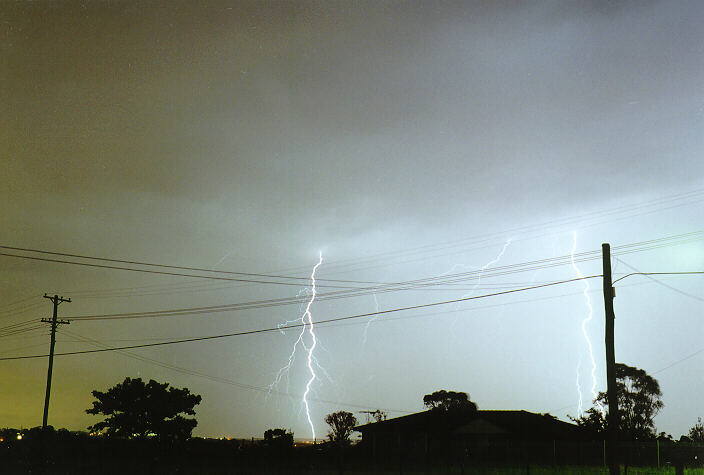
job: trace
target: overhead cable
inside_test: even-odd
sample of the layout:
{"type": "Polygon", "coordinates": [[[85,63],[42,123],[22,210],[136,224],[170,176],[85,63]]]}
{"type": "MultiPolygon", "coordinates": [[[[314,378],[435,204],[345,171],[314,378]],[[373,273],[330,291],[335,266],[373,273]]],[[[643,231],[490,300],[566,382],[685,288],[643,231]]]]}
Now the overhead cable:
{"type": "MultiPolygon", "coordinates": [[[[328,319],[318,321],[315,325],[320,326],[337,322],[398,312],[443,305],[520,292],[553,286],[572,282],[601,277],[603,275],[592,275],[579,278],[576,278],[505,291],[438,302],[410,306],[328,319]]],[[[162,346],[183,343],[212,340],[232,337],[277,332],[284,330],[302,327],[306,324],[300,323],[252,330],[200,337],[186,338],[161,342],[101,349],[56,353],[55,356],[86,354],[130,349],[162,346]]],[[[0,361],[39,358],[49,356],[45,355],[32,355],[0,358],[0,361]]]]}

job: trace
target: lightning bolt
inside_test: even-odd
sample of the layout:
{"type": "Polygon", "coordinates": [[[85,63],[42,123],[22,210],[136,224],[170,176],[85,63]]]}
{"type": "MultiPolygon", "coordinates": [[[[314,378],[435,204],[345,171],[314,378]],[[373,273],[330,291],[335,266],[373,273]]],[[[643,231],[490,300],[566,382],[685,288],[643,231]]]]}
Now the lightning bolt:
{"type": "Polygon", "coordinates": [[[314,326],[310,309],[311,306],[315,300],[316,294],[316,288],[315,273],[317,269],[322,263],[322,252],[319,253],[319,261],[314,267],[311,276],[311,288],[312,295],[305,312],[301,319],[304,325],[303,330],[307,329],[305,326],[307,322],[307,328],[313,344],[308,348],[307,363],[308,368],[311,375],[306,385],[306,389],[303,396],[303,400],[306,410],[306,414],[312,433],[314,439],[316,439],[315,429],[311,418],[309,405],[307,397],[310,392],[311,384],[316,380],[316,374],[313,367],[313,353],[317,344],[317,338],[314,331],[314,326]]]}
{"type": "MultiPolygon", "coordinates": [[[[479,268],[479,275],[475,284],[472,288],[469,293],[462,295],[461,299],[472,295],[481,284],[483,274],[487,269],[493,265],[497,264],[501,259],[505,253],[507,249],[512,242],[513,238],[508,238],[504,244],[501,250],[494,259],[488,262],[479,268]]],[[[461,266],[468,267],[462,264],[457,264],[447,273],[452,273],[457,267],[461,266]]],[[[455,306],[456,309],[460,307],[458,302],[455,306]]],[[[457,319],[456,317],[455,322],[456,324],[457,319]]]]}
{"type": "Polygon", "coordinates": [[[223,255],[223,257],[218,260],[211,268],[214,269],[216,268],[230,256],[233,252],[234,251],[229,251],[223,255]]]}
{"type": "MultiPolygon", "coordinates": [[[[269,386],[269,395],[274,388],[274,387],[278,386],[284,376],[286,376],[287,383],[286,386],[286,390],[288,393],[290,380],[288,376],[295,360],[295,357],[299,344],[305,348],[305,344],[303,342],[303,338],[305,334],[305,325],[301,330],[297,339],[294,344],[286,364],[278,370],[277,374],[273,382],[269,386]]],[[[285,332],[282,328],[298,322],[302,322],[302,317],[292,320],[287,320],[278,324],[277,327],[284,336],[285,332]]],[[[309,289],[305,289],[298,292],[296,296],[298,298],[305,294],[309,294],[310,293],[309,289]]]]}
{"type": "MultiPolygon", "coordinates": [[[[576,264],[574,257],[576,251],[577,239],[577,232],[573,230],[573,244],[570,256],[572,266],[576,274],[584,283],[584,288],[583,293],[588,311],[587,315],[582,322],[581,327],[582,333],[587,344],[591,365],[591,386],[590,390],[592,395],[592,400],[596,400],[597,395],[596,388],[597,384],[596,373],[596,363],[593,352],[593,346],[587,331],[587,327],[593,317],[593,308],[589,294],[590,288],[588,280],[584,279],[584,276],[576,264]]],[[[577,367],[577,390],[579,394],[578,412],[580,416],[583,412],[583,403],[581,386],[579,380],[579,374],[581,367],[581,360],[577,367]]],[[[604,409],[600,402],[595,402],[599,410],[604,415],[604,409]]]]}
{"type": "MultiPolygon", "coordinates": [[[[512,242],[513,238],[508,238],[499,254],[491,261],[487,263],[480,269],[482,273],[491,266],[499,262],[505,253],[507,249],[512,242]]],[[[473,290],[481,283],[481,276],[482,276],[481,272],[478,281],[473,290]]]]}
{"type": "Polygon", "coordinates": [[[286,364],[279,370],[274,380],[269,386],[270,391],[279,383],[285,374],[287,377],[287,392],[289,385],[289,380],[288,375],[294,363],[297,350],[300,345],[307,354],[306,358],[308,371],[310,376],[306,384],[302,400],[305,410],[307,420],[310,426],[313,438],[316,439],[315,428],[311,418],[310,409],[308,398],[312,385],[316,379],[317,375],[314,368],[314,364],[320,367],[314,355],[314,351],[318,344],[317,337],[314,330],[314,325],[311,312],[311,307],[315,300],[317,293],[315,274],[318,268],[322,263],[322,252],[319,252],[319,259],[317,263],[313,268],[311,275],[311,280],[310,297],[305,308],[305,311],[299,319],[287,321],[279,324],[279,328],[283,327],[289,324],[298,322],[302,323],[301,330],[290,354],[286,364]],[[304,338],[307,334],[310,336],[311,344],[307,346],[304,338]]]}

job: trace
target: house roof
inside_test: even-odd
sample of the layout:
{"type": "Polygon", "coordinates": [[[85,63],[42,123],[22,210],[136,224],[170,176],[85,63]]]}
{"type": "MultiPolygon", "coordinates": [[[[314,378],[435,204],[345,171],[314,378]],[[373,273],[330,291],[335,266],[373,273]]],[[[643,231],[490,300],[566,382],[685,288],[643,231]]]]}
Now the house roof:
{"type": "Polygon", "coordinates": [[[433,433],[450,433],[460,435],[509,435],[563,437],[572,437],[580,434],[581,430],[574,424],[558,420],[549,414],[537,414],[522,410],[480,410],[475,412],[453,413],[445,413],[434,410],[430,410],[359,426],[354,429],[364,434],[373,432],[386,433],[410,433],[414,432],[433,433]]]}
{"type": "Polygon", "coordinates": [[[410,431],[419,430],[426,431],[434,429],[441,429],[445,430],[449,427],[469,421],[473,414],[469,418],[467,414],[457,415],[453,414],[451,418],[449,414],[429,410],[382,421],[365,424],[355,427],[355,430],[363,433],[367,431],[378,431],[383,432],[390,431],[394,432],[399,431],[410,431]]]}

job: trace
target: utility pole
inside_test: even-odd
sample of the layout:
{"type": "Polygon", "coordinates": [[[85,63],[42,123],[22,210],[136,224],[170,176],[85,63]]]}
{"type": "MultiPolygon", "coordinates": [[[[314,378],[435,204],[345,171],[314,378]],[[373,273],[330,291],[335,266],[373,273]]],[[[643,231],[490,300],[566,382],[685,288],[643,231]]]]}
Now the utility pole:
{"type": "Polygon", "coordinates": [[[366,410],[368,411],[357,411],[362,414],[366,414],[366,418],[367,424],[369,424],[371,420],[371,415],[375,413],[375,411],[370,411],[366,410]]]}
{"type": "Polygon", "coordinates": [[[66,302],[70,303],[71,299],[65,299],[57,295],[51,296],[45,294],[44,297],[52,301],[53,305],[53,316],[51,320],[44,318],[40,321],[51,324],[51,336],[49,360],[45,399],[43,417],[42,430],[45,431],[47,427],[49,405],[53,366],[53,362],[55,343],[55,337],[57,326],[60,324],[69,324],[70,322],[66,320],[57,320],[58,312],[58,307],[60,303],[66,302]]]}
{"type": "Polygon", "coordinates": [[[619,423],[618,400],[616,381],[616,373],[614,331],[615,316],[613,304],[614,292],[612,280],[610,247],[609,243],[602,243],[603,276],[603,291],[605,306],[605,336],[606,358],[608,411],[607,420],[607,460],[609,465],[610,475],[619,475],[618,446],[618,429],[619,423]]]}

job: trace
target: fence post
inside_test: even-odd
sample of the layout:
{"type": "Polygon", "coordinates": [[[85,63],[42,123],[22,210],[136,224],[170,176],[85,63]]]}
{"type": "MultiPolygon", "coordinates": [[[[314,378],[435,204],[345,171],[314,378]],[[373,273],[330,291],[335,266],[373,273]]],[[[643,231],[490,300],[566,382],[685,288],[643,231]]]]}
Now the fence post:
{"type": "Polygon", "coordinates": [[[657,465],[659,469],[660,467],[660,448],[659,439],[656,439],[657,455],[657,465]]]}
{"type": "Polygon", "coordinates": [[[606,445],[607,443],[605,438],[603,441],[603,465],[606,466],[607,464],[606,449],[606,445]]]}

